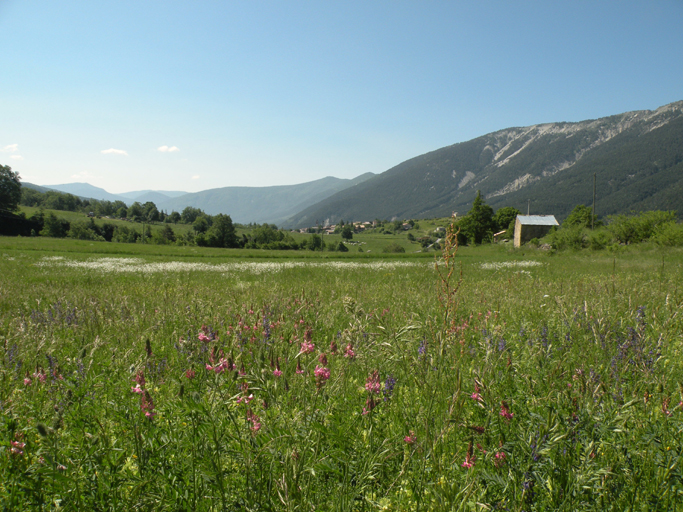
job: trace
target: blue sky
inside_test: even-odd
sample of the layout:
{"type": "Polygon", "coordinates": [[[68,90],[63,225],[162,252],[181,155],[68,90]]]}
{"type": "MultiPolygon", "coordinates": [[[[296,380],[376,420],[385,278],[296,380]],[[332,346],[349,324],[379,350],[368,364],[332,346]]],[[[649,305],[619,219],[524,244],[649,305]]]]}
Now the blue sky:
{"type": "Polygon", "coordinates": [[[2,54],[0,97],[0,162],[21,173],[23,180],[43,185],[85,181],[114,193],[144,189],[195,191],[224,186],[259,186],[301,183],[328,176],[352,178],[366,172],[380,173],[413,156],[508,127],[558,121],[580,121],[633,110],[652,109],[683,98],[683,0],[622,1],[358,1],[145,1],[0,0],[0,47],[2,54]]]}

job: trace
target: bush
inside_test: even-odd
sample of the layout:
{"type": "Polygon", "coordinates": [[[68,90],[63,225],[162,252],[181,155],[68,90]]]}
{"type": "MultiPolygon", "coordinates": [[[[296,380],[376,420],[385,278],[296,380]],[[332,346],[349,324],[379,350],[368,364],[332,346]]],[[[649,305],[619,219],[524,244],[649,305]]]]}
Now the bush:
{"type": "Polygon", "coordinates": [[[559,250],[572,249],[581,249],[588,246],[588,241],[583,228],[580,226],[573,226],[559,229],[549,235],[550,245],[554,248],[559,250]]]}
{"type": "Polygon", "coordinates": [[[81,240],[86,240],[105,241],[105,239],[100,235],[97,232],[93,227],[93,223],[86,221],[78,221],[73,223],[72,223],[68,232],[68,237],[81,240]]]}
{"type": "Polygon", "coordinates": [[[641,242],[650,239],[655,233],[658,227],[668,223],[675,222],[676,217],[674,211],[650,211],[634,215],[617,215],[608,217],[610,221],[608,228],[619,242],[627,244],[641,242]]]}
{"type": "Polygon", "coordinates": [[[384,247],[383,252],[386,253],[405,253],[405,249],[400,245],[398,243],[394,242],[384,247]]]}
{"type": "Polygon", "coordinates": [[[658,245],[663,246],[678,247],[683,246],[683,225],[672,222],[668,222],[657,227],[656,232],[652,238],[652,241],[658,245]]]}
{"type": "Polygon", "coordinates": [[[593,250],[602,250],[606,248],[614,243],[614,238],[607,230],[602,229],[600,230],[593,231],[587,234],[588,242],[588,246],[593,250]]]}

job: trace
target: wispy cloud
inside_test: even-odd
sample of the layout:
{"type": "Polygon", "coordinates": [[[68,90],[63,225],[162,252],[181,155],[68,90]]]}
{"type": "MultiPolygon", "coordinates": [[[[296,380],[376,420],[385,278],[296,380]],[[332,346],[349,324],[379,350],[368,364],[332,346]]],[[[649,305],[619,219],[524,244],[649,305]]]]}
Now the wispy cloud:
{"type": "Polygon", "coordinates": [[[200,176],[199,175],[195,175],[190,179],[196,180],[200,178],[200,176]]]}
{"type": "Polygon", "coordinates": [[[119,149],[109,148],[111,149],[102,150],[101,153],[104,154],[117,154],[121,155],[128,156],[128,155],[127,151],[119,149]]]}
{"type": "Polygon", "coordinates": [[[19,155],[11,155],[10,158],[16,160],[22,160],[24,159],[23,156],[19,155]]]}
{"type": "Polygon", "coordinates": [[[18,144],[12,144],[6,146],[0,150],[2,152],[10,153],[19,151],[18,150],[18,144]]]}
{"type": "Polygon", "coordinates": [[[163,145],[158,148],[159,153],[160,152],[177,152],[181,150],[178,147],[174,146],[170,146],[170,147],[166,145],[163,145]]]}

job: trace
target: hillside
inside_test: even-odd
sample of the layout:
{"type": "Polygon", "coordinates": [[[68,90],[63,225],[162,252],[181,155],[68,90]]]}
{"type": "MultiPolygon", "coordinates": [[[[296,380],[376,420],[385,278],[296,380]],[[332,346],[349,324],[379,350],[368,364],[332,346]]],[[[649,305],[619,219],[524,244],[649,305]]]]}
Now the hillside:
{"type": "Polygon", "coordinates": [[[133,202],[121,195],[109,193],[104,189],[85,183],[68,183],[70,184],[46,185],[42,185],[43,188],[71,194],[78,197],[102,200],[113,201],[121,200],[128,204],[133,202]]]}
{"type": "Polygon", "coordinates": [[[560,218],[565,217],[575,205],[592,203],[593,175],[597,174],[597,212],[602,215],[645,209],[672,209],[683,215],[683,101],[667,105],[653,111],[635,111],[599,119],[572,123],[553,123],[501,130],[469,141],[452,145],[408,160],[351,189],[340,192],[292,216],[283,224],[291,227],[312,225],[317,220],[333,223],[339,220],[361,220],[403,218],[426,218],[450,215],[454,211],[464,214],[468,211],[477,191],[481,190],[492,207],[513,206],[525,212],[530,199],[531,213],[554,214],[560,218]]]}
{"type": "Polygon", "coordinates": [[[268,223],[281,224],[284,220],[305,208],[340,191],[351,188],[373,177],[371,172],[352,179],[343,179],[328,177],[297,185],[262,187],[223,187],[184,195],[180,197],[157,203],[157,208],[169,211],[180,211],[187,206],[200,208],[209,214],[225,213],[230,215],[234,222],[243,223],[268,223]]]}

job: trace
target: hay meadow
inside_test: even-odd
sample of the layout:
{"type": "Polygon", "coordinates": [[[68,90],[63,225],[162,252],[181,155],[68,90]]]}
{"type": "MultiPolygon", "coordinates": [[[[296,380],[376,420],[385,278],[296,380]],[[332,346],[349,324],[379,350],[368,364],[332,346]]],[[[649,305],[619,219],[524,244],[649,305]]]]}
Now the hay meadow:
{"type": "Polygon", "coordinates": [[[683,404],[683,251],[644,245],[620,247],[612,251],[547,252],[490,245],[441,254],[286,253],[26,238],[0,238],[0,502],[5,510],[341,511],[544,510],[676,510],[682,508],[683,404]]]}

